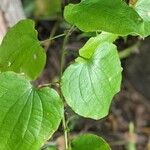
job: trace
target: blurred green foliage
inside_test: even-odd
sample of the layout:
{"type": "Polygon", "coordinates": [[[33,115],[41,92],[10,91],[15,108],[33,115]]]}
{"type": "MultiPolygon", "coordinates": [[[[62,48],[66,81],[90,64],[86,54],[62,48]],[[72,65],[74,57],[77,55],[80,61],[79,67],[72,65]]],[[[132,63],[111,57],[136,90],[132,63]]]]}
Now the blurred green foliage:
{"type": "Polygon", "coordinates": [[[55,18],[60,14],[61,10],[61,0],[22,0],[24,9],[27,16],[27,17],[34,16],[35,18],[46,19],[53,19],[55,18]]]}

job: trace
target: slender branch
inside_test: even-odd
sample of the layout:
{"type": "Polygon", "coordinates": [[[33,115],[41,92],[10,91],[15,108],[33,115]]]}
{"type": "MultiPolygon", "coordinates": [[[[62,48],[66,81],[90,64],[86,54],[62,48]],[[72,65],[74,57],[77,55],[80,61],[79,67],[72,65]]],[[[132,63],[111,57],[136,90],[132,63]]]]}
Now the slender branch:
{"type": "Polygon", "coordinates": [[[59,26],[60,20],[59,22],[59,18],[58,20],[54,25],[51,31],[50,36],[49,38],[55,37],[54,36],[59,26]]]}
{"type": "Polygon", "coordinates": [[[62,37],[66,35],[65,33],[52,37],[50,37],[50,38],[43,41],[40,41],[41,46],[42,45],[47,42],[49,42],[55,39],[62,37]]]}
{"type": "MultiPolygon", "coordinates": [[[[49,39],[53,38],[59,26],[59,18],[58,20],[54,25],[52,29],[50,34],[49,39]]],[[[52,40],[47,42],[46,41],[45,45],[46,53],[48,49],[52,42],[52,40]]]]}
{"type": "Polygon", "coordinates": [[[140,41],[139,41],[132,46],[120,52],[119,51],[119,55],[120,59],[124,59],[131,55],[139,46],[140,45],[140,41]]]}
{"type": "MultiPolygon", "coordinates": [[[[65,34],[66,35],[64,39],[61,51],[61,56],[60,65],[60,69],[59,84],[61,81],[61,79],[63,72],[65,61],[65,56],[66,52],[65,49],[66,51],[65,47],[68,41],[69,37],[74,30],[75,29],[73,25],[68,32],[67,30],[65,34]]],[[[64,131],[65,145],[65,149],[68,150],[69,148],[69,140],[68,129],[65,116],[65,111],[63,117],[62,122],[64,131]]],[[[61,88],[60,91],[60,95],[65,105],[65,101],[63,95],[61,91],[61,88]]]]}
{"type": "MultiPolygon", "coordinates": [[[[61,52],[61,58],[60,65],[60,69],[59,84],[61,81],[61,79],[63,72],[65,60],[65,49],[66,51],[65,47],[68,41],[69,37],[74,30],[75,29],[73,25],[70,29],[70,30],[67,31],[62,34],[52,37],[53,33],[50,36],[50,38],[40,42],[41,45],[47,43],[45,42],[49,42],[55,39],[65,36],[64,40],[63,41],[61,52]]],[[[67,124],[66,121],[67,123],[65,116],[65,112],[64,112],[62,120],[62,123],[64,131],[65,145],[65,149],[67,150],[69,149],[69,145],[68,130],[67,124]]],[[[61,88],[60,90],[60,96],[64,103],[65,105],[65,101],[63,95],[61,91],[61,88]]],[[[40,88],[44,86],[51,86],[52,84],[53,83],[48,83],[50,84],[46,84],[38,87],[40,88]]]]}
{"type": "Polygon", "coordinates": [[[129,132],[128,137],[129,135],[128,139],[128,143],[127,148],[129,150],[136,150],[136,135],[134,131],[134,126],[133,122],[130,122],[129,125],[129,132]]]}
{"type": "Polygon", "coordinates": [[[65,47],[68,41],[69,37],[74,30],[75,30],[74,26],[72,26],[69,31],[66,31],[66,35],[64,39],[61,51],[61,60],[60,65],[61,63],[60,72],[60,78],[59,78],[61,81],[61,77],[63,72],[65,60],[65,53],[66,55],[65,47]]]}
{"type": "Polygon", "coordinates": [[[57,86],[58,82],[54,82],[52,83],[48,83],[40,85],[38,85],[38,87],[39,89],[45,87],[57,86]]]}
{"type": "Polygon", "coordinates": [[[69,140],[68,131],[67,124],[66,124],[65,111],[63,117],[62,121],[64,133],[65,145],[65,149],[68,150],[69,148],[69,142],[68,138],[69,140]]]}

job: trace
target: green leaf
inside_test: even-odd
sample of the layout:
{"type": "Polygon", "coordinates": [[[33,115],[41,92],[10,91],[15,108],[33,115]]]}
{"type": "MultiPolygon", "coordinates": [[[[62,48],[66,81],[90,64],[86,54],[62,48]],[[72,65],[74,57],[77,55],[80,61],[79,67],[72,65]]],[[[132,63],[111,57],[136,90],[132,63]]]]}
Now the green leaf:
{"type": "Polygon", "coordinates": [[[105,140],[102,138],[92,134],[83,134],[85,135],[81,135],[72,141],[71,146],[71,150],[109,150],[111,149],[105,140]]]}
{"type": "Polygon", "coordinates": [[[12,72],[5,72],[0,74],[0,150],[36,150],[40,148],[44,143],[44,142],[50,138],[52,134],[56,131],[59,125],[62,118],[63,112],[63,106],[59,96],[54,90],[48,87],[43,87],[45,88],[38,89],[32,86],[28,80],[24,77],[12,72]]]}
{"type": "MultiPolygon", "coordinates": [[[[134,10],[135,9],[130,7],[122,0],[83,0],[78,4],[69,4],[69,5],[65,7],[64,16],[67,21],[72,24],[77,26],[80,30],[87,32],[98,31],[98,30],[103,31],[114,33],[120,35],[129,35],[127,34],[146,36],[150,34],[150,27],[149,23],[145,22],[146,21],[144,17],[139,12],[139,14],[134,10]]],[[[147,7],[149,6],[148,4],[147,7]]]]}
{"type": "Polygon", "coordinates": [[[80,51],[80,57],[77,58],[75,63],[71,64],[66,70],[63,75],[61,81],[61,89],[68,105],[78,114],[84,117],[92,118],[95,119],[99,119],[106,116],[108,114],[109,108],[110,105],[113,97],[120,89],[121,79],[121,72],[122,70],[117,50],[116,51],[116,46],[109,42],[109,39],[104,42],[100,43],[101,37],[101,35],[94,38],[90,39],[87,43],[80,51]],[[99,45],[97,42],[99,39],[99,45]]]}
{"type": "Polygon", "coordinates": [[[102,33],[95,38],[95,37],[90,38],[86,44],[85,44],[83,48],[81,48],[79,52],[80,56],[85,57],[83,58],[89,59],[93,54],[96,48],[102,43],[106,41],[111,43],[117,39],[118,37],[119,36],[114,34],[103,32],[102,33]]]}
{"type": "Polygon", "coordinates": [[[150,23],[150,1],[148,0],[138,0],[135,5],[135,7],[134,5],[135,9],[138,13],[145,21],[149,21],[150,23]]]}
{"type": "Polygon", "coordinates": [[[144,22],[143,28],[143,32],[147,33],[148,36],[150,33],[150,0],[138,0],[134,7],[135,7],[135,9],[139,15],[143,18],[144,22]]]}
{"type": "Polygon", "coordinates": [[[37,36],[37,32],[34,28],[34,22],[28,19],[24,20],[23,20],[18,23],[8,31],[8,32],[4,38],[2,43],[0,47],[0,69],[2,72],[5,71],[13,71],[19,73],[24,73],[32,79],[34,79],[40,74],[43,69],[45,65],[46,59],[46,55],[44,49],[40,46],[40,42],[38,40],[37,36]]]}

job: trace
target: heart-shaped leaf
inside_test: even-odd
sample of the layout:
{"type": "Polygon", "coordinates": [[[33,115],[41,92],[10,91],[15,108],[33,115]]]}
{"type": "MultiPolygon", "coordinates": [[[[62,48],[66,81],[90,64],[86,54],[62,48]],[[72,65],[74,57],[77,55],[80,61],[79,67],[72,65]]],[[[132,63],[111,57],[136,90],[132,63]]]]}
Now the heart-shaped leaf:
{"type": "Polygon", "coordinates": [[[32,79],[34,79],[40,74],[43,69],[45,65],[46,59],[46,55],[44,49],[40,46],[40,42],[38,40],[37,36],[37,32],[34,28],[34,22],[28,19],[24,20],[22,20],[9,30],[4,38],[2,43],[0,47],[0,70],[3,71],[13,71],[19,73],[24,73],[29,77],[32,79]]]}
{"type": "Polygon", "coordinates": [[[91,118],[95,119],[99,119],[106,116],[108,114],[109,108],[110,105],[113,97],[120,89],[121,79],[121,72],[122,70],[117,50],[116,51],[116,46],[112,44],[109,40],[105,42],[101,42],[101,35],[97,36],[97,37],[90,39],[80,51],[80,57],[77,58],[75,63],[72,64],[67,68],[62,77],[61,84],[61,89],[68,105],[78,114],[82,116],[91,118]],[[99,45],[98,43],[99,40],[99,45]]]}
{"type": "Polygon", "coordinates": [[[28,80],[24,77],[12,72],[5,72],[0,74],[0,150],[38,150],[43,145],[45,141],[49,139],[51,136],[57,129],[59,125],[62,118],[63,112],[63,106],[59,96],[54,90],[48,87],[43,87],[45,88],[38,89],[32,86],[28,80]]]}
{"type": "MultiPolygon", "coordinates": [[[[114,33],[120,35],[126,35],[130,34],[135,35],[148,36],[150,33],[150,21],[147,21],[147,18],[141,14],[141,9],[135,9],[131,7],[130,7],[122,0],[83,0],[78,4],[70,4],[65,8],[64,15],[65,19],[70,23],[77,26],[80,29],[85,32],[98,31],[98,30],[103,31],[114,33]]],[[[142,7],[143,12],[147,13],[148,15],[147,9],[149,6],[149,1],[147,0],[146,4],[144,4],[143,0],[138,0],[140,1],[136,3],[143,3],[144,7],[142,7]]],[[[148,18],[150,19],[150,15],[148,18]]]]}
{"type": "Polygon", "coordinates": [[[110,148],[106,141],[102,138],[92,134],[83,134],[85,135],[81,135],[72,141],[71,146],[71,150],[110,150],[110,148]]]}

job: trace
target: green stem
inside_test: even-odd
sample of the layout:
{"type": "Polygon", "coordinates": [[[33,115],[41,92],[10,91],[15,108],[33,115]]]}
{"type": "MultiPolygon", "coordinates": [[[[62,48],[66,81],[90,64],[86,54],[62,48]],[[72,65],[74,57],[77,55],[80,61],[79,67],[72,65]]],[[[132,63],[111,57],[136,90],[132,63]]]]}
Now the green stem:
{"type": "Polygon", "coordinates": [[[134,130],[134,125],[131,121],[129,124],[129,138],[128,145],[127,149],[130,150],[136,150],[136,142],[134,130]]]}
{"type": "MultiPolygon", "coordinates": [[[[49,39],[53,38],[59,26],[59,18],[58,20],[53,27],[51,31],[49,39]]],[[[46,49],[46,51],[51,44],[51,41],[45,43],[49,43],[48,44],[46,49]]]]}
{"type": "Polygon", "coordinates": [[[65,113],[64,113],[62,121],[64,133],[65,145],[65,149],[68,150],[69,148],[69,141],[68,130],[66,122],[65,113]]]}
{"type": "MultiPolygon", "coordinates": [[[[74,26],[72,26],[69,31],[66,31],[66,32],[65,36],[66,35],[64,39],[61,51],[61,58],[60,65],[60,69],[59,84],[61,81],[61,79],[63,72],[65,61],[65,56],[66,52],[65,49],[66,51],[65,47],[68,41],[69,37],[74,30],[74,26]]],[[[69,140],[68,131],[65,115],[65,111],[63,117],[62,122],[64,131],[65,145],[65,149],[68,150],[69,148],[69,140]]],[[[61,91],[61,88],[60,90],[60,94],[62,101],[63,99],[63,101],[65,105],[65,101],[63,95],[61,91]]]]}
{"type": "Polygon", "coordinates": [[[61,51],[61,60],[60,65],[61,63],[60,72],[60,78],[59,78],[61,81],[61,77],[63,72],[65,60],[65,53],[66,55],[65,47],[68,41],[69,37],[74,30],[75,29],[74,26],[72,26],[69,31],[67,31],[65,35],[66,35],[64,39],[61,51]]]}
{"type": "Polygon", "coordinates": [[[49,42],[55,39],[62,37],[66,35],[65,33],[52,37],[50,37],[50,38],[43,41],[40,41],[41,46],[42,45],[47,42],[49,42]]]}
{"type": "Polygon", "coordinates": [[[137,42],[137,43],[130,47],[120,52],[119,51],[119,55],[120,59],[124,59],[131,55],[135,50],[136,49],[139,47],[140,43],[140,41],[137,42]]]}

